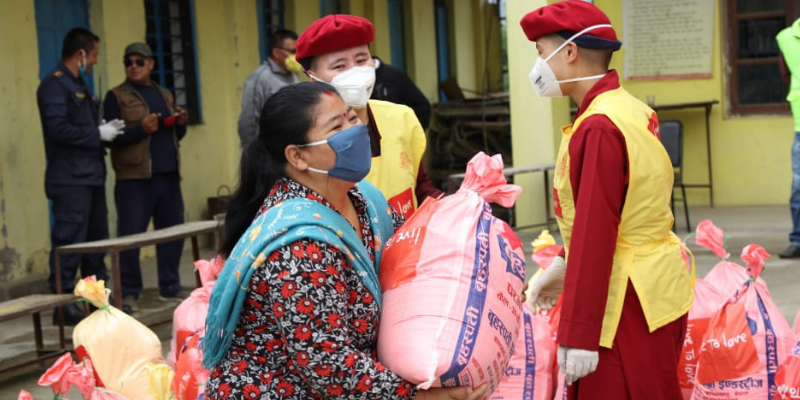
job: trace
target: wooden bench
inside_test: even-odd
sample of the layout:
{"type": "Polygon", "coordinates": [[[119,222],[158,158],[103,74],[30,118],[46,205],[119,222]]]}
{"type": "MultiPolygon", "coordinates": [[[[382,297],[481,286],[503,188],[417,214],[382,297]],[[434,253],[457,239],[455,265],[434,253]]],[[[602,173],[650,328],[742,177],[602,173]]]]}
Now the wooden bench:
{"type": "MultiPolygon", "coordinates": [[[[189,222],[167,228],[109,239],[81,243],[58,247],[54,250],[56,283],[59,294],[61,289],[60,255],[66,253],[110,253],[111,261],[113,286],[112,293],[115,304],[119,307],[123,304],[120,274],[119,253],[123,251],[140,248],[148,245],[152,245],[190,238],[192,249],[193,258],[196,262],[200,257],[197,237],[204,234],[213,233],[218,244],[221,240],[224,221],[216,220],[210,220],[189,222]]],[[[196,274],[197,286],[200,286],[199,278],[196,274]]]]}
{"type": "MultiPolygon", "coordinates": [[[[549,171],[555,169],[555,163],[543,163],[524,166],[503,168],[503,174],[507,177],[512,177],[519,174],[527,173],[542,172],[544,176],[544,203],[545,221],[540,223],[536,223],[523,226],[512,226],[516,230],[545,226],[550,230],[550,226],[556,224],[555,218],[551,217],[550,202],[550,196],[549,171]]],[[[447,187],[448,193],[452,193],[456,191],[460,182],[465,178],[465,173],[453,174],[447,177],[447,187]]],[[[513,208],[510,210],[513,224],[513,208]]]]}
{"type": "Polygon", "coordinates": [[[32,364],[36,363],[59,356],[66,350],[66,340],[64,332],[63,313],[58,312],[60,324],[59,325],[59,346],[58,350],[45,350],[44,346],[40,313],[50,309],[71,304],[77,301],[77,296],[70,294],[33,294],[0,303],[0,323],[6,321],[28,315],[32,315],[34,327],[34,337],[36,348],[36,358],[13,366],[5,366],[0,370],[0,374],[32,364]]]}

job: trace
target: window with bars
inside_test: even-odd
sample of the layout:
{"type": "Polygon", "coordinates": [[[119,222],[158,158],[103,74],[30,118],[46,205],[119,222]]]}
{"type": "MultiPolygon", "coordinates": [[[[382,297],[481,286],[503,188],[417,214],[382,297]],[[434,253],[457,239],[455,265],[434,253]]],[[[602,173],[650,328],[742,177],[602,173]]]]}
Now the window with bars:
{"type": "Polygon", "coordinates": [[[194,10],[193,0],[144,0],[146,20],[146,39],[153,52],[155,63],[151,78],[174,93],[177,104],[187,110],[190,116],[189,123],[202,123],[202,118],[195,43],[194,10]]]}
{"type": "Polygon", "coordinates": [[[267,60],[270,55],[270,47],[269,38],[272,33],[285,27],[284,20],[285,7],[284,6],[284,0],[257,0],[257,9],[260,32],[260,54],[262,60],[267,60]]]}
{"type": "Polygon", "coordinates": [[[726,23],[725,38],[728,67],[727,82],[731,104],[731,112],[736,115],[747,115],[789,113],[789,108],[785,100],[788,88],[781,80],[779,50],[775,37],[784,28],[793,22],[800,8],[800,0],[732,0],[723,2],[726,23]]]}

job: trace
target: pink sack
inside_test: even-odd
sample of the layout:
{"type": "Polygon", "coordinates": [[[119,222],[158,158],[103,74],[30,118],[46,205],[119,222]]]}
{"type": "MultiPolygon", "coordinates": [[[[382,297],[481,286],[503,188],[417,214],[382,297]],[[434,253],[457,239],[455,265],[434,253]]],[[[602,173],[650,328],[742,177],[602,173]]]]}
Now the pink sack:
{"type": "MultiPolygon", "coordinates": [[[[775,380],[779,365],[785,361],[795,343],[794,335],[788,323],[772,300],[764,285],[757,280],[763,266],[763,260],[769,256],[759,245],[749,245],[743,249],[742,257],[748,265],[747,271],[750,275],[749,280],[731,297],[730,302],[743,304],[746,312],[746,320],[755,345],[759,361],[759,372],[751,375],[729,380],[696,385],[692,398],[698,400],[716,400],[723,398],[746,400],[772,399],[777,391],[775,380]]],[[[702,361],[698,367],[698,374],[703,367],[702,361]]]]}
{"type": "MultiPolygon", "coordinates": [[[[707,283],[716,288],[718,292],[727,298],[733,295],[749,277],[746,270],[738,264],[728,261],[730,255],[724,248],[724,232],[713,224],[710,220],[703,220],[698,225],[696,229],[696,244],[711,250],[721,261],[713,268],[708,272],[704,279],[707,283]]],[[[757,279],[766,290],[766,283],[760,278],[757,279]]]]}
{"type": "Polygon", "coordinates": [[[709,320],[714,312],[718,311],[726,299],[712,286],[698,278],[695,282],[693,303],[688,316],[687,329],[678,368],[679,380],[685,400],[690,399],[694,386],[698,359],[703,338],[708,327],[709,320]]]}
{"type": "Polygon", "coordinates": [[[505,374],[499,385],[489,398],[493,400],[510,400],[514,399],[539,400],[552,400],[554,384],[553,368],[556,357],[556,343],[552,340],[549,325],[541,315],[534,313],[526,302],[523,307],[522,331],[518,337],[513,353],[505,374]]]}
{"type": "Polygon", "coordinates": [[[512,206],[521,189],[507,184],[502,172],[503,162],[499,155],[491,157],[479,152],[469,163],[465,179],[459,191],[439,200],[428,198],[409,220],[387,241],[381,261],[379,279],[384,292],[378,344],[378,360],[400,376],[422,388],[467,386],[474,388],[488,382],[492,391],[496,388],[506,368],[519,332],[522,309],[521,296],[525,274],[525,263],[522,242],[506,223],[492,216],[489,202],[496,202],[506,207],[512,206]]]}
{"type": "Polygon", "coordinates": [[[169,353],[167,359],[167,363],[170,367],[175,368],[176,362],[176,355],[179,346],[182,346],[189,334],[198,330],[205,328],[205,321],[208,311],[210,295],[219,273],[224,265],[224,262],[219,255],[210,261],[200,260],[193,262],[201,279],[202,287],[193,290],[189,298],[185,299],[175,310],[173,314],[172,339],[169,353]]]}

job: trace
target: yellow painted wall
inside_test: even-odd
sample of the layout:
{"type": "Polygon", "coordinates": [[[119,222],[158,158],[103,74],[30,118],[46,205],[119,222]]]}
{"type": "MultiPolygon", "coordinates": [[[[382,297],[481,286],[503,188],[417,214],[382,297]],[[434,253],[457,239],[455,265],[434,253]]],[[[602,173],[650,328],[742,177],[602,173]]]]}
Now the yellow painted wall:
{"type": "Polygon", "coordinates": [[[38,60],[34,7],[34,1],[0,1],[0,34],[5,40],[0,41],[0,53],[4,61],[0,63],[0,119],[3,123],[0,128],[0,225],[0,281],[18,280],[31,273],[44,273],[47,268],[47,247],[49,243],[49,221],[47,200],[44,195],[44,147],[36,100],[36,90],[38,86],[38,60]]]}
{"type": "Polygon", "coordinates": [[[433,0],[415,0],[406,4],[409,8],[406,21],[407,63],[407,71],[416,84],[430,101],[438,101],[438,81],[436,65],[436,48],[435,25],[434,4],[433,0]]]}

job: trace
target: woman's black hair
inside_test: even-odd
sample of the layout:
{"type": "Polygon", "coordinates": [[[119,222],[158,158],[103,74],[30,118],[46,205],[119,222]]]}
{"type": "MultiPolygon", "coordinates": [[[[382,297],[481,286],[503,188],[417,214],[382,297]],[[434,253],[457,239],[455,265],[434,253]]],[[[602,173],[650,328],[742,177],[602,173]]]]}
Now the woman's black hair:
{"type": "Polygon", "coordinates": [[[308,144],[307,134],[314,124],[315,120],[314,111],[326,92],[338,94],[334,88],[326,83],[314,82],[304,82],[284,87],[270,97],[263,107],[260,115],[258,137],[247,145],[241,156],[239,184],[232,196],[225,219],[225,240],[219,252],[226,258],[253,221],[257,212],[277,180],[285,175],[285,167],[287,162],[284,151],[289,144],[308,144]]]}

